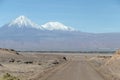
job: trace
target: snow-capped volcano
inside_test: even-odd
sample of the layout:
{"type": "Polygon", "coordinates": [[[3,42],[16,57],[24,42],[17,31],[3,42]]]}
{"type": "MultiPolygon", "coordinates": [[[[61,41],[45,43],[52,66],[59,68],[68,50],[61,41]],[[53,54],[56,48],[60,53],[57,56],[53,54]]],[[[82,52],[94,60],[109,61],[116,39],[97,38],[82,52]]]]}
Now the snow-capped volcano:
{"type": "Polygon", "coordinates": [[[24,16],[20,16],[8,24],[8,27],[14,27],[25,28],[23,27],[31,28],[42,29],[39,25],[31,21],[31,20],[24,16]]]}
{"type": "Polygon", "coordinates": [[[56,30],[69,31],[75,31],[75,29],[71,27],[66,26],[59,22],[49,22],[43,25],[40,25],[46,30],[56,30]]]}
{"type": "Polygon", "coordinates": [[[45,51],[79,51],[80,49],[87,50],[106,49],[110,49],[106,51],[108,51],[112,49],[115,49],[120,48],[120,33],[108,33],[96,34],[77,31],[76,30],[76,29],[66,26],[64,24],[57,22],[49,22],[43,25],[38,25],[35,23],[31,21],[31,20],[24,16],[21,16],[19,17],[7,24],[2,27],[0,27],[0,47],[6,48],[10,48],[14,49],[27,51],[28,50],[33,51],[31,50],[40,51],[38,50],[45,51]]]}
{"type": "Polygon", "coordinates": [[[19,17],[9,23],[10,24],[5,25],[6,27],[10,27],[15,28],[13,27],[18,28],[32,28],[40,30],[44,30],[53,31],[55,30],[60,31],[75,31],[75,29],[71,27],[66,26],[63,24],[59,22],[49,22],[43,25],[39,25],[31,21],[31,20],[24,16],[19,16],[19,17]]]}

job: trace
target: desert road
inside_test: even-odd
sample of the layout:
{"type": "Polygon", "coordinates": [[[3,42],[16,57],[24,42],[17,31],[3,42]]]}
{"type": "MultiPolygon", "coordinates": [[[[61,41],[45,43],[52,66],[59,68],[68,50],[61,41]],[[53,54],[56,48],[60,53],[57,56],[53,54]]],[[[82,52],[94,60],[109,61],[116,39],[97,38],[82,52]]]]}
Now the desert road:
{"type": "Polygon", "coordinates": [[[70,59],[69,63],[60,69],[50,76],[45,79],[46,80],[104,80],[104,79],[91,65],[86,61],[85,56],[72,56],[68,58],[70,58],[70,59]]]}

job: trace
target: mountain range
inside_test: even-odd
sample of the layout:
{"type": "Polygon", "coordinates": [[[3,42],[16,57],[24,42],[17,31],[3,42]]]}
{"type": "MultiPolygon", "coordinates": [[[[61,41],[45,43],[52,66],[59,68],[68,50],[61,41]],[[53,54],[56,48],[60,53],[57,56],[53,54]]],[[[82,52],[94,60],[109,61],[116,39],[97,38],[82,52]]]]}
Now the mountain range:
{"type": "Polygon", "coordinates": [[[73,51],[90,50],[112,50],[120,48],[120,33],[92,33],[82,32],[78,30],[71,27],[65,25],[59,22],[49,22],[45,24],[41,25],[39,25],[31,21],[31,20],[24,16],[19,16],[19,17],[12,21],[0,27],[0,47],[5,48],[10,48],[18,50],[22,50],[27,51],[27,50],[34,51],[73,51]]]}

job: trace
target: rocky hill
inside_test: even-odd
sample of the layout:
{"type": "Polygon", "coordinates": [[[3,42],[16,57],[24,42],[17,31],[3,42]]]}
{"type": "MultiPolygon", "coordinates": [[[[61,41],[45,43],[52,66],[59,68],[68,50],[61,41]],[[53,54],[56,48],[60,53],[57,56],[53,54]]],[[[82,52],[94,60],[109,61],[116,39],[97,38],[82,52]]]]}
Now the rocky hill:
{"type": "Polygon", "coordinates": [[[10,54],[19,55],[19,53],[13,49],[0,48],[0,54],[5,54],[3,55],[7,54],[10,54]]]}

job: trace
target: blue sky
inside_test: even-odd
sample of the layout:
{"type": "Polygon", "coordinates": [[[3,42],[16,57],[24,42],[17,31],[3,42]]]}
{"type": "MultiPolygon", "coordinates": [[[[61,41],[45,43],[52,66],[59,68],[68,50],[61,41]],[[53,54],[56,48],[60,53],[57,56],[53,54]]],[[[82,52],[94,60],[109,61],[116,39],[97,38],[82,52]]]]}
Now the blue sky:
{"type": "Polygon", "coordinates": [[[120,32],[120,0],[0,0],[0,26],[1,26],[10,21],[21,15],[24,15],[28,17],[33,21],[40,25],[50,21],[57,21],[62,23],[68,26],[70,26],[84,32],[102,33],[111,32],[120,32]]]}

